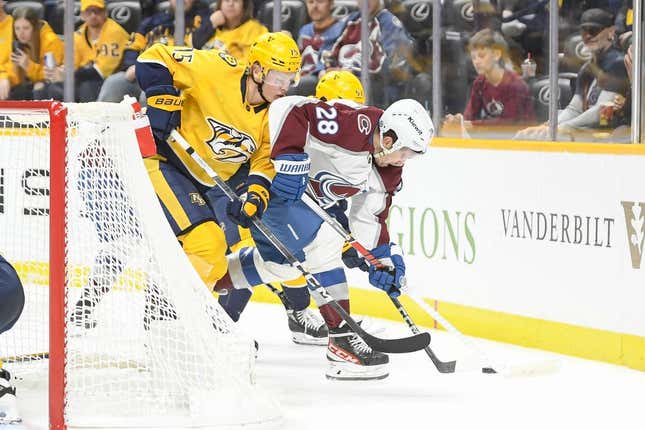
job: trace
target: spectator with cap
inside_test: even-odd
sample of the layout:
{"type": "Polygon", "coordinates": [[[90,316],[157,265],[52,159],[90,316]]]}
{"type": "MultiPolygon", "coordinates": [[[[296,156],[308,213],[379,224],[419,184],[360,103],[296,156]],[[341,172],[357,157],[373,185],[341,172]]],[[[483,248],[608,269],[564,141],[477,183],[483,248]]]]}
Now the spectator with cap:
{"type": "MultiPolygon", "coordinates": [[[[580,28],[584,45],[592,54],[592,58],[582,65],[576,80],[576,91],[568,106],[558,114],[558,132],[562,137],[573,140],[580,139],[583,130],[595,130],[612,126],[612,117],[614,102],[617,96],[626,97],[629,86],[624,60],[624,54],[616,46],[616,35],[613,14],[598,8],[593,8],[583,12],[580,22],[580,28]]],[[[518,133],[515,137],[543,140],[547,138],[549,125],[545,124],[540,126],[529,128],[518,133]]],[[[590,139],[587,133],[582,139],[590,139]]]]}
{"type": "MultiPolygon", "coordinates": [[[[96,100],[104,80],[115,72],[122,61],[124,49],[129,39],[128,33],[116,22],[107,16],[104,0],[81,0],[81,18],[84,22],[74,34],[74,57],[76,102],[88,102],[96,100]]],[[[60,99],[62,95],[62,82],[64,74],[63,66],[50,70],[46,70],[46,77],[51,81],[59,83],[49,93],[50,98],[60,99]]]]}

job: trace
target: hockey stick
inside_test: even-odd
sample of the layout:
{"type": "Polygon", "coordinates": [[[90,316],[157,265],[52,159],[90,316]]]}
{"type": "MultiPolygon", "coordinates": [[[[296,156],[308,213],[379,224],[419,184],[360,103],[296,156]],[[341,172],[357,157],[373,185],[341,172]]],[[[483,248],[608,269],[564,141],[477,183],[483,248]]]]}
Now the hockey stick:
{"type": "Polygon", "coordinates": [[[264,284],[263,284],[266,288],[278,297],[285,309],[289,310],[293,310],[293,308],[290,303],[284,292],[276,288],[272,285],[270,283],[266,283],[264,284]]]}
{"type": "MultiPolygon", "coordinates": [[[[416,334],[410,337],[397,339],[383,339],[371,335],[361,328],[358,324],[338,303],[310,272],[305,269],[297,258],[291,252],[272,232],[259,218],[253,216],[252,221],[256,227],[288,261],[291,266],[299,270],[308,282],[311,289],[318,292],[324,303],[329,305],[335,310],[357,335],[361,337],[372,349],[386,353],[404,353],[416,351],[427,347],[430,342],[430,335],[426,333],[416,334]]],[[[173,130],[171,136],[200,166],[232,201],[238,200],[239,197],[228,185],[202,158],[190,145],[177,130],[173,130]]]]}
{"type": "MultiPolygon", "coordinates": [[[[354,238],[338,221],[328,213],[315,201],[308,194],[304,194],[302,198],[303,202],[318,215],[321,219],[327,223],[355,249],[364,256],[369,263],[380,269],[385,269],[386,267],[354,238]]],[[[456,361],[445,362],[440,360],[428,344],[424,350],[440,373],[455,373],[456,361]]],[[[408,326],[415,335],[421,332],[401,303],[398,299],[388,296],[408,326]]]]}
{"type": "MultiPolygon", "coordinates": [[[[385,266],[354,238],[335,218],[330,215],[313,199],[306,193],[303,197],[303,201],[338,233],[371,264],[380,268],[385,266]]],[[[558,370],[559,364],[554,360],[544,360],[526,365],[501,365],[493,367],[482,367],[480,372],[488,374],[500,373],[505,376],[532,376],[552,373],[558,370]]],[[[491,366],[492,361],[471,339],[466,336],[438,312],[430,306],[421,298],[409,294],[407,295],[425,312],[441,324],[446,330],[454,335],[469,349],[479,356],[479,361],[491,366]]],[[[452,373],[468,366],[457,366],[458,362],[454,361],[445,363],[440,361],[429,347],[425,347],[426,351],[437,368],[442,373],[452,373]]],[[[401,315],[414,333],[418,330],[405,310],[401,305],[397,297],[392,300],[401,315]]]]}

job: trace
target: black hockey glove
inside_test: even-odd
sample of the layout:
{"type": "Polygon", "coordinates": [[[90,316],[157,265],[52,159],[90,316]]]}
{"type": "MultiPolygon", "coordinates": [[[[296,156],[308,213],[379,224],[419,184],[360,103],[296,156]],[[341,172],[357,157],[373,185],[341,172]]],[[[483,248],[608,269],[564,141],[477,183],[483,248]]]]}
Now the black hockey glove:
{"type": "Polygon", "coordinates": [[[357,251],[347,242],[344,243],[342,254],[342,259],[345,266],[349,268],[353,268],[358,267],[361,271],[368,272],[370,267],[363,257],[359,255],[357,251]]]}
{"type": "Polygon", "coordinates": [[[247,191],[241,198],[233,201],[229,201],[226,208],[228,217],[241,227],[248,228],[251,226],[253,216],[260,218],[268,205],[269,193],[267,189],[261,185],[257,184],[250,184],[247,191]]]}

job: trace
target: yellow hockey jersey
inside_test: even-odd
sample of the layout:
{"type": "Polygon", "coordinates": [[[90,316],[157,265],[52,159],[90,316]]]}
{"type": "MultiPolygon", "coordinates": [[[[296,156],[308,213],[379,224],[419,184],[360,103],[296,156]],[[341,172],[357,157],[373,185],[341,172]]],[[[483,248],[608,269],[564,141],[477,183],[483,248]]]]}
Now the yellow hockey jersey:
{"type": "Polygon", "coordinates": [[[13,67],[13,63],[11,61],[11,56],[13,36],[13,19],[11,15],[7,15],[0,23],[0,79],[8,79],[10,71],[13,67]]]}
{"type": "Polygon", "coordinates": [[[251,44],[261,35],[268,32],[268,29],[258,21],[254,19],[250,19],[235,29],[229,30],[221,28],[217,28],[215,32],[202,49],[224,49],[234,56],[242,63],[246,63],[251,44]]]}
{"type": "Polygon", "coordinates": [[[92,63],[104,79],[112,74],[118,67],[121,63],[124,49],[129,40],[129,34],[116,22],[108,17],[101,31],[98,39],[92,43],[88,38],[87,34],[86,23],[82,24],[74,34],[74,68],[78,69],[92,63]]]}
{"type": "MultiPolygon", "coordinates": [[[[228,180],[245,162],[250,161],[249,176],[256,175],[268,181],[272,180],[275,173],[270,158],[270,145],[268,127],[268,104],[253,106],[247,104],[245,99],[246,81],[245,67],[239,64],[235,58],[224,51],[210,50],[197,50],[186,47],[172,47],[157,43],[139,55],[137,69],[140,64],[150,63],[165,66],[175,86],[182,94],[181,123],[178,130],[197,152],[224,180],[228,180]]],[[[198,181],[207,186],[215,186],[214,182],[198,164],[171,138],[169,145],[191,175],[198,181]]],[[[158,97],[154,102],[164,103],[164,97],[158,97]]]]}

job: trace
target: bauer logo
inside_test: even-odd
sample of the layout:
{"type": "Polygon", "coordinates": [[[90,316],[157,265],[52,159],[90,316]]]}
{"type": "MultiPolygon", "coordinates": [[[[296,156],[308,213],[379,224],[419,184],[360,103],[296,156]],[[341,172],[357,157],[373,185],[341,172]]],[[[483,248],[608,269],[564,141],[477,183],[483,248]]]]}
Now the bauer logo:
{"type": "Polygon", "coordinates": [[[640,202],[620,201],[624,211],[627,233],[627,239],[631,258],[632,268],[639,269],[641,265],[645,235],[645,203],[640,202]]]}

